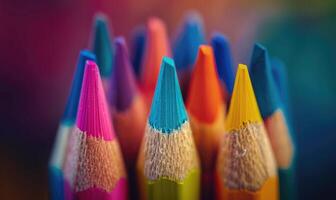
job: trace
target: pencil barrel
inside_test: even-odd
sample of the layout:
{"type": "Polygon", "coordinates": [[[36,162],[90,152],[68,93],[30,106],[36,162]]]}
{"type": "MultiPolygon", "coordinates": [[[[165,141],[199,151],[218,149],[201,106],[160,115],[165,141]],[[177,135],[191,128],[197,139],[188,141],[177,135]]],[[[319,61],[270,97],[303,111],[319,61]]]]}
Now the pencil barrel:
{"type": "Polygon", "coordinates": [[[295,178],[295,163],[291,163],[293,164],[287,169],[278,169],[279,178],[280,194],[280,200],[293,200],[297,199],[296,183],[295,178]]]}

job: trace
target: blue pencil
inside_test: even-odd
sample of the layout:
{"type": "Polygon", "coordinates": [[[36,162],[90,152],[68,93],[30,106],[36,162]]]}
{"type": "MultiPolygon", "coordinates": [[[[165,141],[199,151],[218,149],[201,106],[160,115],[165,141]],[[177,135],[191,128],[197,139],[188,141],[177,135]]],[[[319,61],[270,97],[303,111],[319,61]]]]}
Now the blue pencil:
{"type": "Polygon", "coordinates": [[[206,43],[204,30],[201,16],[196,12],[189,12],[186,16],[179,32],[173,46],[173,56],[176,63],[176,67],[183,95],[185,95],[188,89],[189,82],[192,69],[196,60],[197,55],[199,46],[206,43]]]}
{"type": "Polygon", "coordinates": [[[264,122],[275,156],[277,163],[279,176],[280,190],[280,200],[289,200],[296,199],[295,170],[295,148],[292,137],[292,133],[288,124],[288,120],[276,83],[272,74],[270,62],[267,51],[264,47],[259,44],[255,44],[252,55],[251,64],[251,77],[257,100],[264,122]]]}
{"type": "Polygon", "coordinates": [[[229,42],[227,38],[223,35],[219,33],[215,33],[212,38],[211,40],[211,44],[214,50],[215,58],[217,69],[218,74],[220,79],[225,86],[227,91],[230,97],[231,95],[233,90],[234,80],[234,74],[232,57],[229,42]]]}

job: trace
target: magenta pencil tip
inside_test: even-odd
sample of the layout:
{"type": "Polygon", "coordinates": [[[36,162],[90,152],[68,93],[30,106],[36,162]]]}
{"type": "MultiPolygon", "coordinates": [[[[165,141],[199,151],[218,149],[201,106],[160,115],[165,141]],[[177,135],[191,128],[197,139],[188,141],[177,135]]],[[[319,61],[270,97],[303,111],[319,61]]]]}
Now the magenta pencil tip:
{"type": "Polygon", "coordinates": [[[114,134],[110,118],[110,116],[103,87],[98,67],[96,63],[92,61],[87,61],[86,64],[82,86],[76,124],[79,129],[84,132],[88,135],[98,138],[102,138],[106,140],[111,140],[114,138],[114,134]]]}

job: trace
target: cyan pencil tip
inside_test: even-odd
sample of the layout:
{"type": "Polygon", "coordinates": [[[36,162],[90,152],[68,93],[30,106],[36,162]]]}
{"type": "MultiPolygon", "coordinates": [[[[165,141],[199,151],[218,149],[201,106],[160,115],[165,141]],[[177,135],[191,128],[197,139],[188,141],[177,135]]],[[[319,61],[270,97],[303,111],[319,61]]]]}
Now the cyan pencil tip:
{"type": "Polygon", "coordinates": [[[75,122],[76,118],[79,101],[80,93],[82,85],[83,78],[86,61],[90,60],[93,61],[96,59],[94,54],[87,50],[82,50],[79,55],[77,65],[73,79],[71,88],[69,96],[67,102],[65,110],[62,117],[62,123],[67,123],[72,124],[75,122]]]}
{"type": "Polygon", "coordinates": [[[99,67],[100,73],[104,79],[110,77],[112,69],[113,63],[113,47],[111,43],[112,39],[111,40],[112,36],[110,33],[107,17],[104,14],[100,13],[95,16],[95,20],[93,40],[92,48],[97,58],[97,63],[99,67]]]}
{"type": "Polygon", "coordinates": [[[152,127],[161,131],[168,134],[177,129],[187,120],[187,116],[183,101],[182,96],[179,85],[174,62],[171,58],[165,57],[162,60],[159,77],[157,83],[153,99],[149,117],[149,123],[152,127]]]}
{"type": "Polygon", "coordinates": [[[215,57],[217,69],[219,77],[225,84],[226,88],[230,95],[232,93],[234,82],[234,72],[233,68],[232,57],[229,42],[227,38],[223,35],[219,33],[214,33],[214,34],[211,40],[211,44],[214,50],[215,57]]]}
{"type": "Polygon", "coordinates": [[[265,118],[271,115],[274,111],[280,107],[280,101],[278,91],[276,87],[274,79],[272,75],[270,62],[269,60],[268,53],[266,48],[260,44],[255,44],[253,50],[250,68],[251,78],[256,97],[261,113],[262,117],[265,118]]]}
{"type": "Polygon", "coordinates": [[[116,50],[115,55],[115,59],[114,68],[110,84],[109,95],[110,105],[114,107],[118,111],[123,111],[127,109],[131,104],[134,96],[136,92],[136,84],[134,75],[132,69],[126,44],[124,37],[117,37],[114,42],[116,50]]]}

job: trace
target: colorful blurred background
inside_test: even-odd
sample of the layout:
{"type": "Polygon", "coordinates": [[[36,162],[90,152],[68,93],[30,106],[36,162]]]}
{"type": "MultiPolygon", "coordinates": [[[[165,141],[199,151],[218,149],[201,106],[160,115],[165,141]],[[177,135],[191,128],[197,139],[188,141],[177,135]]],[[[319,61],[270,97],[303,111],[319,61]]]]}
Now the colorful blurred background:
{"type": "Polygon", "coordinates": [[[25,199],[30,200],[48,199],[47,163],[59,120],[63,112],[79,50],[88,47],[94,13],[100,10],[109,16],[114,35],[125,35],[129,41],[135,26],[144,24],[149,16],[158,16],[166,22],[171,39],[187,10],[197,10],[203,16],[208,39],[215,30],[224,33],[231,41],[235,63],[249,63],[253,43],[258,40],[269,49],[271,55],[281,59],[287,67],[290,88],[291,114],[296,137],[298,160],[297,168],[299,196],[301,200],[316,199],[332,199],[336,183],[336,156],[335,152],[336,136],[336,79],[336,50],[336,1],[332,0],[257,0],[253,1],[243,0],[119,0],[0,0],[0,7],[0,103],[0,199],[7,200],[25,199]]]}

